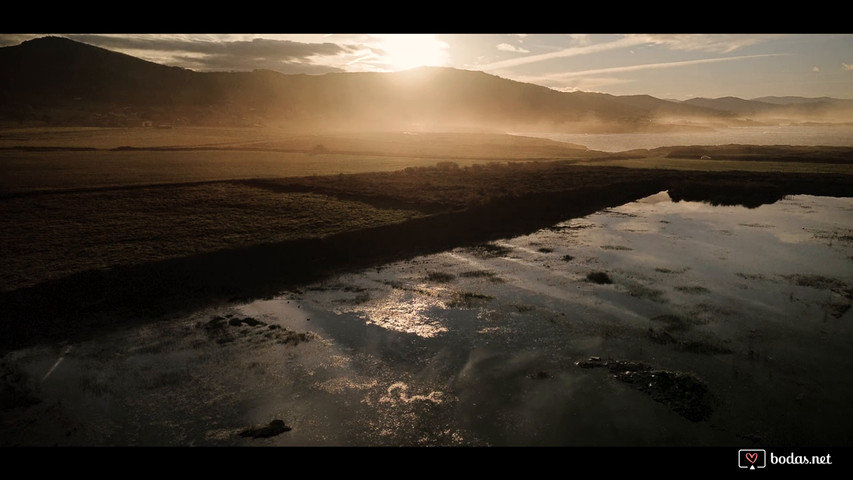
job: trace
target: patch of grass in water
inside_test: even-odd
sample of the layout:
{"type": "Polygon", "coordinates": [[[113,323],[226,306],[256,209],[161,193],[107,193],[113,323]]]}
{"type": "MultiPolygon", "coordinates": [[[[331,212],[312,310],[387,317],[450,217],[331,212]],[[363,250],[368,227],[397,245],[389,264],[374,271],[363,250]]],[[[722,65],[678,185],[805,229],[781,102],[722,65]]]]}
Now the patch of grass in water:
{"type": "Polygon", "coordinates": [[[512,252],[512,248],[511,248],[490,243],[485,244],[482,244],[471,247],[468,250],[475,255],[482,258],[490,258],[507,256],[508,254],[512,252]]]}
{"type": "Polygon", "coordinates": [[[454,292],[452,300],[447,303],[448,308],[471,308],[476,305],[480,301],[486,301],[491,300],[495,297],[483,294],[471,292],[454,292]]]}
{"type": "Polygon", "coordinates": [[[610,276],[605,272],[597,271],[595,272],[590,272],[586,277],[587,280],[598,284],[612,284],[613,282],[610,276]]]}
{"type": "Polygon", "coordinates": [[[358,293],[363,292],[367,290],[367,288],[358,286],[351,285],[347,285],[341,289],[346,292],[354,292],[358,293]]]}
{"type": "Polygon", "coordinates": [[[699,303],[692,308],[690,312],[699,317],[724,316],[730,316],[736,313],[733,309],[723,306],[703,303],[699,303]]]}
{"type": "Polygon", "coordinates": [[[771,228],[775,227],[773,225],[756,223],[740,223],[739,226],[749,227],[754,228],[771,228]]]}
{"type": "Polygon", "coordinates": [[[381,283],[385,284],[393,289],[404,290],[406,289],[406,285],[402,282],[398,280],[383,280],[381,283]]]}
{"type": "Polygon", "coordinates": [[[520,313],[524,313],[529,312],[535,310],[535,307],[531,305],[525,304],[513,304],[512,306],[515,310],[516,312],[520,313]]]}
{"type": "Polygon", "coordinates": [[[334,303],[350,305],[360,305],[368,302],[372,299],[368,292],[360,292],[355,297],[347,299],[339,299],[334,301],[334,303]]]}
{"type": "Polygon", "coordinates": [[[690,267],[683,267],[679,269],[675,270],[669,268],[661,267],[656,267],[658,268],[654,268],[655,272],[667,274],[680,274],[684,273],[689,270],[690,270],[690,267]]]}
{"type": "Polygon", "coordinates": [[[830,297],[823,306],[824,310],[835,318],[841,318],[851,307],[851,300],[853,300],[853,286],[839,279],[813,274],[797,274],[793,275],[782,276],[795,285],[830,291],[830,297]]]}
{"type": "Polygon", "coordinates": [[[690,294],[705,294],[710,292],[710,290],[704,287],[700,286],[675,286],[675,290],[685,293],[690,294]]]}
{"type": "Polygon", "coordinates": [[[546,247],[542,247],[537,249],[537,251],[541,253],[552,253],[554,250],[551,248],[546,247]]]}
{"type": "Polygon", "coordinates": [[[473,271],[468,271],[460,273],[458,277],[469,278],[486,278],[493,282],[503,282],[504,280],[497,276],[497,273],[491,271],[485,270],[475,270],[473,271]]]}
{"type": "Polygon", "coordinates": [[[9,364],[0,356],[0,412],[21,407],[26,408],[42,402],[42,400],[38,398],[35,384],[17,365],[9,364]]]}
{"type": "Polygon", "coordinates": [[[188,371],[176,369],[171,371],[161,372],[162,371],[152,372],[150,376],[144,376],[143,379],[145,390],[151,390],[161,388],[169,388],[186,384],[192,380],[192,377],[188,371]]]}
{"type": "Polygon", "coordinates": [[[571,231],[597,227],[593,224],[573,224],[571,225],[557,225],[548,228],[552,231],[559,232],[568,230],[571,231]]]}
{"type": "Polygon", "coordinates": [[[666,330],[673,331],[683,331],[689,329],[692,322],[690,322],[684,318],[676,315],[669,314],[659,315],[650,320],[665,324],[666,330]]]}
{"type": "Polygon", "coordinates": [[[822,289],[830,289],[838,291],[843,291],[846,284],[838,279],[812,274],[792,274],[782,276],[796,285],[822,289]]]}
{"type": "Polygon", "coordinates": [[[562,257],[562,259],[563,261],[568,262],[574,259],[574,258],[576,258],[571,255],[567,254],[562,257]]]}
{"type": "Polygon", "coordinates": [[[728,347],[722,346],[710,341],[706,341],[676,338],[668,330],[657,330],[650,328],[648,331],[648,338],[658,343],[666,345],[672,344],[678,349],[691,353],[702,354],[728,354],[733,352],[728,347]]]}
{"type": "Polygon", "coordinates": [[[837,303],[829,302],[823,307],[826,312],[831,315],[835,318],[841,318],[847,311],[851,309],[851,303],[837,303]]]}
{"type": "Polygon", "coordinates": [[[628,247],[617,245],[603,245],[599,248],[610,250],[629,251],[633,249],[628,247]]]}
{"type": "Polygon", "coordinates": [[[431,282],[442,283],[447,283],[453,281],[456,277],[455,275],[445,272],[429,272],[427,276],[427,280],[431,282]]]}
{"type": "Polygon", "coordinates": [[[627,286],[628,291],[627,292],[630,296],[642,298],[645,297],[650,299],[653,301],[661,303],[666,303],[666,299],[662,298],[664,291],[652,288],[639,284],[633,284],[627,286]]]}
{"type": "Polygon", "coordinates": [[[762,274],[751,274],[739,272],[734,275],[736,275],[744,279],[749,280],[767,280],[767,278],[762,274]]]}
{"type": "Polygon", "coordinates": [[[635,218],[639,215],[632,213],[617,211],[611,208],[606,208],[602,210],[601,209],[601,213],[606,214],[612,216],[618,216],[620,217],[635,218]]]}

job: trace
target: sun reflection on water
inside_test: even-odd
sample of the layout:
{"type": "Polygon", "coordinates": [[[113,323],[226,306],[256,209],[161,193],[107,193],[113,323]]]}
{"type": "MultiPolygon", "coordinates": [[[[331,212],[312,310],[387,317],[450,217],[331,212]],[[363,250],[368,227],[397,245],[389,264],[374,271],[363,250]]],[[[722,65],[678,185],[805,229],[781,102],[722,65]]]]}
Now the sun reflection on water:
{"type": "Polygon", "coordinates": [[[444,392],[438,391],[432,391],[425,395],[418,394],[412,395],[408,395],[409,386],[403,382],[396,382],[388,387],[386,395],[382,396],[379,400],[380,403],[385,403],[396,404],[401,402],[406,404],[416,402],[431,402],[435,404],[442,404],[444,392]]]}
{"type": "Polygon", "coordinates": [[[347,308],[349,312],[355,313],[369,324],[373,324],[386,329],[404,333],[414,334],[423,338],[431,338],[448,331],[447,327],[442,324],[440,320],[429,314],[431,310],[446,309],[447,305],[440,295],[447,289],[426,285],[419,285],[417,289],[407,290],[394,289],[388,295],[370,302],[347,308]]]}

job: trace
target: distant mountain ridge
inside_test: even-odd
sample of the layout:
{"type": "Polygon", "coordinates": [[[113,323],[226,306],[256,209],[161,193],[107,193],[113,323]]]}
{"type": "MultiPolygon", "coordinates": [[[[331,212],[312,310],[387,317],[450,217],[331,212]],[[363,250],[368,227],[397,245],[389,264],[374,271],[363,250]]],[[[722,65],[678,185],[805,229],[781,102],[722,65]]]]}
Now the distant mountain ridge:
{"type": "Polygon", "coordinates": [[[347,127],[404,129],[413,127],[462,126],[503,129],[534,128],[559,131],[651,131],[676,128],[695,128],[701,125],[741,122],[743,114],[796,111],[813,114],[850,105],[828,99],[814,102],[792,100],[693,99],[683,102],[664,100],[646,95],[621,96],[583,92],[559,92],[545,87],[506,79],[481,72],[428,66],[397,73],[333,73],[321,75],[288,75],[266,70],[247,72],[199,72],[152,63],[138,58],[59,37],[42,37],[0,50],[0,120],[6,124],[99,125],[130,126],[148,124],[238,125],[295,124],[307,127],[347,127]]]}
{"type": "Polygon", "coordinates": [[[747,100],[734,97],[724,97],[712,99],[704,98],[695,98],[683,101],[682,103],[720,111],[734,113],[740,115],[776,116],[830,116],[835,113],[842,113],[853,111],[853,100],[839,99],[827,97],[808,98],[791,96],[783,97],[768,96],[747,100]]]}

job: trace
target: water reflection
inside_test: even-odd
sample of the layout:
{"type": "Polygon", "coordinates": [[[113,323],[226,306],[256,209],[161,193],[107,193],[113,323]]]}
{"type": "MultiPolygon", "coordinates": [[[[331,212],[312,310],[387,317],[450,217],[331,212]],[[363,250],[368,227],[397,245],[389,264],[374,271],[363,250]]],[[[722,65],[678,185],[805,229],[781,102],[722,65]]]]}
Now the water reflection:
{"type": "Polygon", "coordinates": [[[850,329],[853,284],[853,199],[796,195],[754,208],[672,200],[666,191],[657,194],[525,235],[344,274],[264,300],[198,312],[188,317],[61,348],[20,351],[4,359],[9,368],[43,381],[38,387],[46,414],[26,431],[35,432],[61,420],[70,426],[51,440],[60,444],[337,445],[848,445],[853,385],[847,380],[853,364],[853,333],[850,329]],[[293,430],[262,441],[242,439],[235,432],[280,418],[293,430]],[[708,393],[698,408],[652,379],[669,379],[708,393]],[[593,272],[606,273],[612,283],[590,281],[593,272]],[[307,331],[300,342],[284,341],[307,331]]]}
{"type": "Polygon", "coordinates": [[[430,313],[433,309],[446,308],[446,302],[439,297],[443,289],[420,286],[413,292],[394,290],[379,300],[368,300],[365,304],[348,308],[339,308],[339,312],[354,312],[368,324],[372,324],[394,331],[416,335],[425,338],[430,338],[449,330],[430,313]]]}
{"type": "MultiPolygon", "coordinates": [[[[743,435],[745,417],[767,433],[777,414],[800,406],[789,401],[807,394],[834,405],[838,398],[853,399],[853,385],[831,381],[845,374],[851,364],[849,331],[845,327],[853,297],[853,212],[850,199],[796,195],[750,208],[674,200],[667,191],[524,236],[496,241],[488,248],[462,248],[344,277],[347,288],[323,297],[299,296],[300,301],[313,302],[313,310],[335,317],[325,335],[340,342],[334,324],[357,322],[411,337],[409,344],[371,350],[370,356],[390,369],[403,368],[414,372],[416,380],[385,384],[379,400],[388,408],[418,401],[453,410],[459,431],[489,444],[618,444],[619,439],[651,444],[726,444],[743,435]],[[639,361],[699,377],[728,407],[714,412],[715,427],[664,415],[654,402],[638,406],[639,397],[627,395],[607,377],[574,370],[572,361],[592,356],[639,361]],[[612,429],[608,434],[565,413],[571,411],[607,416],[612,429]],[[354,288],[370,289],[370,301],[341,308],[340,303],[354,288]],[[589,282],[589,272],[608,272],[613,284],[589,282]],[[626,414],[641,407],[650,421],[635,424],[626,414]],[[483,420],[497,416],[507,422],[502,428],[483,420]],[[448,393],[458,399],[451,407],[440,402],[448,393]],[[590,387],[610,392],[604,396],[591,395],[590,387]]],[[[844,442],[846,433],[833,422],[843,411],[831,405],[821,412],[811,411],[771,434],[778,440],[819,441],[822,437],[844,442]],[[814,425],[828,425],[819,435],[814,425]]]]}

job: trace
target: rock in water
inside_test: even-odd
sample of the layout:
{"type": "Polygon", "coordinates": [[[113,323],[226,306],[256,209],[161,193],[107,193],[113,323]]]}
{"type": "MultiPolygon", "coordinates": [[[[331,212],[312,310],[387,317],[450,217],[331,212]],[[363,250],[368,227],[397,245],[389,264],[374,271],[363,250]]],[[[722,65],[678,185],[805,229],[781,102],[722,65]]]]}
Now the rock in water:
{"type": "Polygon", "coordinates": [[[266,438],[276,436],[282,433],[292,430],[292,428],[288,426],[281,420],[276,419],[272,421],[266,426],[258,428],[251,428],[239,433],[239,435],[243,437],[260,438],[266,438]]]}

